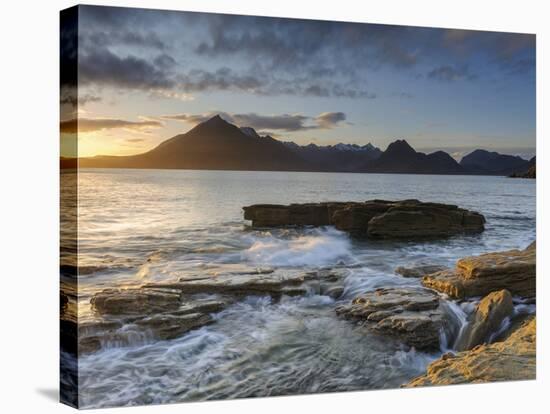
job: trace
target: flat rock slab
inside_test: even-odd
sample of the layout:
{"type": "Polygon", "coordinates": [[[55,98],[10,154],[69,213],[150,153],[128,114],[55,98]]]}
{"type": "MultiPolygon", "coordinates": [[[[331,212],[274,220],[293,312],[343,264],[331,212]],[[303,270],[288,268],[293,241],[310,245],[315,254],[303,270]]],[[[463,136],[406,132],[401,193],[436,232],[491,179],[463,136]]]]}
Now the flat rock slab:
{"type": "Polygon", "coordinates": [[[436,265],[417,265],[419,266],[405,267],[401,266],[395,269],[395,273],[399,274],[404,277],[411,278],[420,278],[426,275],[441,271],[448,269],[446,266],[436,265]]]}
{"type": "Polygon", "coordinates": [[[282,205],[268,204],[260,204],[243,207],[245,220],[252,220],[252,227],[312,226],[334,225],[337,229],[348,232],[356,236],[387,239],[414,238],[432,238],[447,237],[463,233],[478,233],[484,230],[485,217],[479,213],[460,208],[455,205],[435,203],[424,203],[417,200],[389,201],[385,200],[372,200],[364,202],[330,202],[282,205]]]}
{"type": "Polygon", "coordinates": [[[467,297],[484,296],[496,290],[506,289],[514,295],[533,299],[536,295],[536,249],[531,247],[524,250],[512,250],[501,252],[489,253],[478,256],[466,257],[458,261],[455,269],[437,272],[423,277],[422,284],[427,287],[447,294],[453,298],[461,299],[467,297]]]}
{"type": "Polygon", "coordinates": [[[291,296],[304,295],[308,293],[326,295],[336,298],[342,294],[344,279],[349,271],[342,269],[336,269],[313,271],[299,271],[280,269],[268,272],[258,273],[220,273],[215,276],[195,278],[181,278],[178,282],[166,283],[153,283],[145,285],[144,288],[155,289],[171,289],[184,294],[217,294],[235,296],[257,295],[261,296],[268,295],[276,298],[285,295],[291,296]]]}
{"type": "Polygon", "coordinates": [[[532,318],[514,332],[503,342],[497,342],[487,345],[480,345],[471,350],[462,352],[455,355],[447,354],[429,365],[425,374],[414,379],[405,386],[412,387],[435,385],[441,385],[503,381],[528,380],[536,378],[536,319],[532,318]]]}
{"type": "Polygon", "coordinates": [[[337,314],[345,318],[363,322],[377,332],[397,337],[407,344],[416,348],[425,350],[434,349],[439,349],[440,345],[441,331],[446,328],[446,314],[438,295],[432,291],[422,288],[382,288],[362,295],[354,299],[350,305],[339,306],[336,310],[337,314]]]}

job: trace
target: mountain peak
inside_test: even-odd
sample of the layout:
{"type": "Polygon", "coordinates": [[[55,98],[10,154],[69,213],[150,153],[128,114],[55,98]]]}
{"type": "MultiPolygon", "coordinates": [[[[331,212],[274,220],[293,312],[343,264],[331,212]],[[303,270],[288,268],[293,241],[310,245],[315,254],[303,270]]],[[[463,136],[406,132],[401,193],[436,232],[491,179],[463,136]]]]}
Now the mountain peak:
{"type": "Polygon", "coordinates": [[[202,123],[204,124],[214,124],[227,123],[218,113],[207,120],[202,123]]]}
{"type": "Polygon", "coordinates": [[[403,140],[397,140],[389,144],[385,152],[388,153],[398,152],[403,153],[416,153],[416,151],[410,146],[406,140],[402,139],[403,140]]]}

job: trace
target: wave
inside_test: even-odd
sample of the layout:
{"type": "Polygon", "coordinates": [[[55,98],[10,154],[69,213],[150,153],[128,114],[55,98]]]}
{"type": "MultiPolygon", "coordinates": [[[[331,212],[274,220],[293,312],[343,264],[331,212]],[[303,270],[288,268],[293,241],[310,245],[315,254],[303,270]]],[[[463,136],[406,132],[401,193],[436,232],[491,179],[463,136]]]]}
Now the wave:
{"type": "Polygon", "coordinates": [[[339,262],[347,263],[353,262],[351,241],[345,233],[331,228],[311,229],[306,234],[299,234],[293,237],[278,236],[271,233],[264,233],[261,237],[253,236],[253,244],[242,253],[242,259],[257,265],[265,265],[285,267],[298,266],[321,266],[332,265],[339,262]]]}

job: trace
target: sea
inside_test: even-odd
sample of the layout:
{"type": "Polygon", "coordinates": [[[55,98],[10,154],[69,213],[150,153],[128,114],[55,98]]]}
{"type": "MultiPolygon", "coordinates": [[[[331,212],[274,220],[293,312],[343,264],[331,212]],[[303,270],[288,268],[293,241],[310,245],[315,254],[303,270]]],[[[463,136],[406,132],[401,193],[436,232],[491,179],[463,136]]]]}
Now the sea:
{"type": "MultiPolygon", "coordinates": [[[[157,340],[143,332],[128,343],[108,342],[98,352],[81,355],[78,361],[80,405],[87,408],[362,390],[396,388],[424,372],[428,364],[448,349],[426,354],[336,316],[333,308],[377,287],[421,285],[419,280],[396,275],[395,267],[425,264],[452,265],[461,257],[493,251],[527,247],[536,237],[536,180],[486,176],[463,176],[239,171],[81,169],[78,174],[79,322],[97,320],[89,302],[95,293],[107,288],[128,288],[150,282],[173,281],[185,276],[203,274],[210,268],[238,266],[300,270],[337,267],[348,269],[343,296],[337,299],[314,294],[277,300],[256,295],[244,298],[214,316],[216,322],[171,340],[157,340]],[[243,206],[260,203],[291,203],[333,201],[364,201],[372,199],[414,199],[453,204],[482,213],[487,218],[486,231],[478,235],[463,235],[439,241],[399,241],[357,240],[331,227],[274,229],[253,229],[243,217],[243,206]]],[[[471,305],[450,302],[459,317],[464,317],[471,305]]]]}

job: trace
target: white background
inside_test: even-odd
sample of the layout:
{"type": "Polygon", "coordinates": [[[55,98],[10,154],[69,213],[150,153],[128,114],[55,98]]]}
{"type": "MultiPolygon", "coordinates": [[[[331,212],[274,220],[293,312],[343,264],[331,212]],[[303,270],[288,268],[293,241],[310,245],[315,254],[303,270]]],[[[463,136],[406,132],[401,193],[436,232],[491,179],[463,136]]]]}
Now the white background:
{"type": "MultiPolygon", "coordinates": [[[[7,0],[2,5],[0,28],[1,32],[0,146],[1,188],[0,313],[1,320],[0,411],[5,413],[22,412],[68,412],[73,409],[57,404],[58,376],[58,101],[58,11],[76,3],[59,0],[35,1],[7,0]]],[[[549,126],[542,114],[548,114],[550,14],[543,0],[489,1],[445,0],[362,1],[340,0],[336,2],[285,0],[249,0],[123,1],[104,1],[99,4],[277,16],[506,31],[537,33],[537,63],[538,253],[538,381],[482,385],[472,385],[406,390],[376,391],[187,404],[132,408],[131,413],[213,413],[221,410],[225,413],[357,412],[370,413],[418,412],[457,413],[477,412],[524,413],[547,412],[550,401],[548,323],[545,303],[548,296],[549,277],[548,241],[548,146],[545,141],[549,126]]],[[[106,409],[103,413],[131,412],[126,409],[106,409]]]]}

